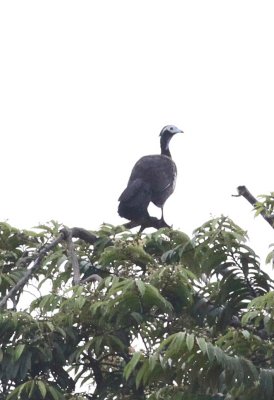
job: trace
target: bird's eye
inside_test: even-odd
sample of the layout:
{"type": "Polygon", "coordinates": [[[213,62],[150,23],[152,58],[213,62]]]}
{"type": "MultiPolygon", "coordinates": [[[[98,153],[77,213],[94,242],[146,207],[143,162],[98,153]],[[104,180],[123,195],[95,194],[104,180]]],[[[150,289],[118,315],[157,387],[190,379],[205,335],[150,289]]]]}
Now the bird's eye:
{"type": "Polygon", "coordinates": [[[173,127],[171,127],[170,130],[173,130],[173,127]]]}

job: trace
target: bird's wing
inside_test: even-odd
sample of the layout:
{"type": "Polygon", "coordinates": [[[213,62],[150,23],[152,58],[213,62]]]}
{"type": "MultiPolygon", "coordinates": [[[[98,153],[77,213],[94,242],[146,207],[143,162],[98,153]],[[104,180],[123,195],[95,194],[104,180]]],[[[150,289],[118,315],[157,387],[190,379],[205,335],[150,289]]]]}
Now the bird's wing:
{"type": "Polygon", "coordinates": [[[152,192],[156,192],[160,193],[174,186],[177,173],[176,165],[171,158],[161,155],[143,156],[135,165],[130,176],[129,183],[137,179],[141,178],[150,184],[152,192]]]}
{"type": "Polygon", "coordinates": [[[134,180],[131,180],[126,188],[122,193],[117,201],[124,202],[134,201],[134,199],[139,192],[145,188],[147,188],[147,185],[142,179],[138,178],[134,180]]]}
{"type": "Polygon", "coordinates": [[[146,182],[141,179],[137,179],[130,182],[119,198],[120,204],[119,202],[118,211],[119,215],[130,220],[137,220],[148,216],[147,208],[151,200],[151,192],[150,185],[146,182]]]}

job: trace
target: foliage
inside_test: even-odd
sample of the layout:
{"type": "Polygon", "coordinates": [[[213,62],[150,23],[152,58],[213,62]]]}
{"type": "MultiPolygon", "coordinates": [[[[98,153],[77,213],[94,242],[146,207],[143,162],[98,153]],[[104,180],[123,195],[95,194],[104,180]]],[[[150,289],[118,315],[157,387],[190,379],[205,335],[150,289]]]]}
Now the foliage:
{"type": "Polygon", "coordinates": [[[259,196],[260,200],[255,204],[255,214],[256,216],[263,212],[266,213],[267,216],[270,217],[274,214],[274,192],[272,192],[268,195],[261,195],[259,196]]]}
{"type": "Polygon", "coordinates": [[[272,399],[274,395],[274,296],[272,279],[260,269],[259,259],[247,243],[247,234],[230,219],[224,216],[210,220],[194,231],[193,237],[189,238],[185,233],[166,228],[147,234],[135,234],[122,228],[105,224],[96,232],[89,233],[96,239],[89,241],[80,236],[69,241],[69,236],[58,223],[52,221],[31,231],[19,230],[6,223],[0,223],[0,291],[2,301],[0,319],[0,399],[15,399],[84,400],[93,399],[206,400],[229,399],[233,400],[272,399]],[[36,287],[36,298],[30,300],[27,294],[36,287]],[[77,281],[77,268],[81,279],[77,281]]]}
{"type": "MultiPolygon", "coordinates": [[[[260,215],[260,214],[264,216],[265,219],[269,222],[273,229],[274,227],[274,192],[272,192],[268,195],[261,195],[259,196],[260,200],[256,202],[254,207],[255,215],[256,216],[260,215]]],[[[273,266],[274,264],[274,244],[269,245],[272,249],[268,255],[266,259],[266,263],[272,263],[273,266]]]]}

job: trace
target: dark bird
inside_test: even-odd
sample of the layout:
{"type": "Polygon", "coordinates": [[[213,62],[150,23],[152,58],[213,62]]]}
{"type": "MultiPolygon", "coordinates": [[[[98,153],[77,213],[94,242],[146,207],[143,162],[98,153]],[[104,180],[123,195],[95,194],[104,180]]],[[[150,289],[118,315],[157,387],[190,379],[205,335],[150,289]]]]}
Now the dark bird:
{"type": "Polygon", "coordinates": [[[161,155],[150,155],[142,157],[134,166],[129,179],[127,187],[122,193],[119,198],[118,215],[131,221],[139,222],[141,225],[150,218],[147,208],[150,202],[153,202],[156,206],[161,208],[161,226],[168,226],[164,220],[163,211],[164,204],[168,198],[173,192],[175,188],[177,172],[176,165],[172,159],[168,144],[175,133],[184,132],[173,125],[167,125],[160,131],[160,139],[161,155]]]}

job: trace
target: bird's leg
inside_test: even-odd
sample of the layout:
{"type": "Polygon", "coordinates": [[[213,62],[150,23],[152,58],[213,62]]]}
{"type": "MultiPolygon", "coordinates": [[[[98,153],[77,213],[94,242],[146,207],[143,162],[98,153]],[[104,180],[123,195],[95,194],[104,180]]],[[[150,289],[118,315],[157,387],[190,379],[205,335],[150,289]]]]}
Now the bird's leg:
{"type": "Polygon", "coordinates": [[[163,206],[161,206],[161,220],[164,221],[163,212],[163,206]]]}
{"type": "Polygon", "coordinates": [[[161,227],[166,227],[170,228],[170,226],[165,222],[163,214],[163,206],[161,206],[161,219],[158,221],[161,223],[161,227]]]}
{"type": "Polygon", "coordinates": [[[160,220],[162,223],[167,225],[168,226],[165,221],[164,219],[163,212],[163,206],[161,206],[161,216],[160,220]]]}

